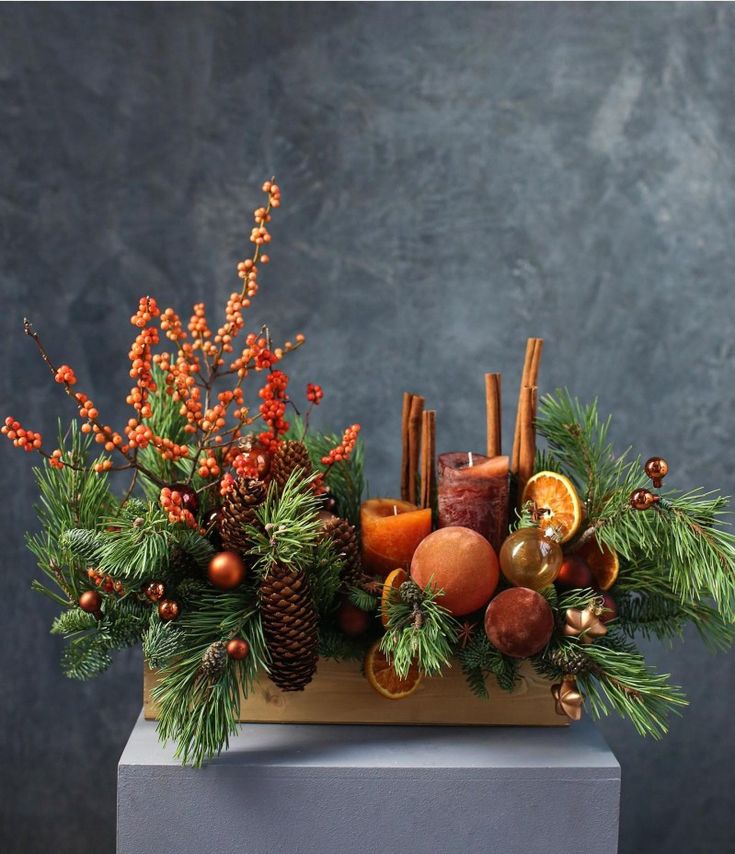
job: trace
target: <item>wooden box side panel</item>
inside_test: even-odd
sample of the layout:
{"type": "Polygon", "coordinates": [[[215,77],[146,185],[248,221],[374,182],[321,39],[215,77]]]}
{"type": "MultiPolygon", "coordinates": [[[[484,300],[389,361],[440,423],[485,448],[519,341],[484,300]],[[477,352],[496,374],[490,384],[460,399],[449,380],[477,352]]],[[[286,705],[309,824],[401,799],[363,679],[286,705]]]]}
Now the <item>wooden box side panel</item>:
{"type": "MultiPolygon", "coordinates": [[[[556,714],[549,682],[540,678],[526,662],[521,667],[521,682],[511,695],[490,683],[490,700],[479,699],[469,689],[457,663],[444,676],[424,679],[413,695],[398,701],[388,700],[377,694],[361,673],[359,664],[321,660],[314,680],[301,692],[283,693],[264,676],[260,678],[250,696],[241,700],[239,721],[243,722],[290,723],[444,725],[499,725],[562,726],[568,724],[568,718],[556,714]]],[[[144,679],[144,714],[147,719],[156,719],[156,708],[150,693],[156,682],[156,673],[146,668],[144,679]]]]}

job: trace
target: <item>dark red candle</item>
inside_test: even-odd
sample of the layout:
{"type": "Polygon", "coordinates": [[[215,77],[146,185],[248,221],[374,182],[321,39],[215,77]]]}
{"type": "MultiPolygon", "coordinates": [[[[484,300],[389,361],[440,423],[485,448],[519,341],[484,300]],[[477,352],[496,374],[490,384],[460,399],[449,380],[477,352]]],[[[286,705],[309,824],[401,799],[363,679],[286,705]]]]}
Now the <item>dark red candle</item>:
{"type": "Polygon", "coordinates": [[[454,452],[438,455],[438,527],[460,526],[470,528],[487,538],[497,553],[508,532],[508,483],[509,461],[507,456],[497,456],[490,458],[483,455],[463,452],[454,452]]]}

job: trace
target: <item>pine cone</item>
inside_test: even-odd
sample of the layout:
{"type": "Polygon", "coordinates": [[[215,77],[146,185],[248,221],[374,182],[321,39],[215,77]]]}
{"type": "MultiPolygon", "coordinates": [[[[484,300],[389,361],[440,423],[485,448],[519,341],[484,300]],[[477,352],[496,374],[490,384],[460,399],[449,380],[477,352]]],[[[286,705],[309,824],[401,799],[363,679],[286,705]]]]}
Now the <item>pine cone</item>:
{"type": "Polygon", "coordinates": [[[227,653],[226,644],[222,641],[215,641],[205,651],[202,656],[202,661],[199,670],[200,675],[205,678],[213,681],[219,678],[223,670],[228,657],[227,653]]]}
{"type": "Polygon", "coordinates": [[[561,670],[564,675],[578,675],[585,672],[589,669],[589,665],[587,657],[582,653],[577,651],[565,650],[561,648],[557,648],[549,654],[549,659],[553,665],[561,670]]]}
{"type": "Polygon", "coordinates": [[[401,598],[406,604],[414,606],[420,606],[423,601],[423,592],[419,586],[415,581],[410,579],[400,584],[399,591],[401,598]]]}
{"type": "Polygon", "coordinates": [[[169,556],[169,571],[176,576],[194,576],[199,574],[199,566],[190,554],[177,545],[173,547],[169,556]]]}
{"type": "Polygon", "coordinates": [[[341,572],[342,584],[343,588],[356,587],[361,587],[364,580],[360,555],[355,528],[347,520],[336,517],[328,518],[323,527],[323,537],[331,539],[337,552],[343,558],[343,567],[341,572]]]}
{"type": "Polygon", "coordinates": [[[232,551],[245,554],[250,546],[250,542],[245,530],[246,526],[253,524],[256,520],[256,508],[264,500],[266,493],[266,487],[264,482],[253,478],[240,478],[235,481],[230,489],[226,494],[218,514],[218,528],[223,550],[232,551]]]}
{"type": "Polygon", "coordinates": [[[297,468],[302,469],[306,477],[312,473],[312,467],[306,446],[301,442],[294,440],[283,441],[272,460],[270,472],[272,480],[277,484],[278,488],[282,490],[293,471],[297,468]]]}
{"type": "Polygon", "coordinates": [[[260,586],[260,607],[264,633],[271,660],[270,677],[276,686],[285,691],[302,690],[310,681],[316,670],[319,640],[318,631],[318,617],[313,601],[308,577],[304,572],[275,564],[263,577],[260,586]]]}

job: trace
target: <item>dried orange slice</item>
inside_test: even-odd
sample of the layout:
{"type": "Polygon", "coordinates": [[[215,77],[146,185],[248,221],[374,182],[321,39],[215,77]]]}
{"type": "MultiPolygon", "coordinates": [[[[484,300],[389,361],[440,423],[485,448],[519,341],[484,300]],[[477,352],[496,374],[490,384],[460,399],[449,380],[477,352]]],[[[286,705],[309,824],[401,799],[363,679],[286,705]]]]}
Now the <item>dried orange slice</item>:
{"type": "Polygon", "coordinates": [[[583,514],[581,501],[573,484],[566,476],[552,471],[544,471],[538,473],[529,479],[523,493],[522,502],[532,501],[537,510],[544,513],[544,517],[551,525],[560,529],[562,543],[569,541],[577,532],[581,524],[583,514]]]}
{"type": "Polygon", "coordinates": [[[381,618],[383,626],[388,626],[388,605],[393,601],[394,591],[397,592],[400,587],[409,577],[407,573],[401,568],[397,568],[390,572],[386,578],[383,585],[381,597],[381,618]]]}
{"type": "Polygon", "coordinates": [[[619,571],[619,559],[617,553],[608,546],[597,541],[594,536],[582,544],[574,552],[586,561],[592,573],[597,587],[603,591],[609,590],[617,579],[619,571]]]}
{"type": "Polygon", "coordinates": [[[413,693],[420,683],[421,677],[415,664],[411,666],[407,677],[402,679],[398,676],[379,647],[380,641],[376,641],[369,650],[366,656],[364,664],[365,675],[373,689],[386,698],[394,700],[401,699],[413,693]]]}

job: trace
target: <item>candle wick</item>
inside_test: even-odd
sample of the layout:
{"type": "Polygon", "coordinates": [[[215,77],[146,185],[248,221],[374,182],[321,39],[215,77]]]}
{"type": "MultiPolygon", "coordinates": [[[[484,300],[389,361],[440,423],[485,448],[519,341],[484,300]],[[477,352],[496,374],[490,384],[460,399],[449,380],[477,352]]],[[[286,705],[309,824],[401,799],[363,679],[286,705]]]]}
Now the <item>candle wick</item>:
{"type": "Polygon", "coordinates": [[[468,465],[469,467],[473,467],[473,457],[472,452],[468,452],[468,465]]]}
{"type": "Polygon", "coordinates": [[[398,514],[397,507],[394,503],[393,508],[393,513],[396,517],[398,514]]]}

